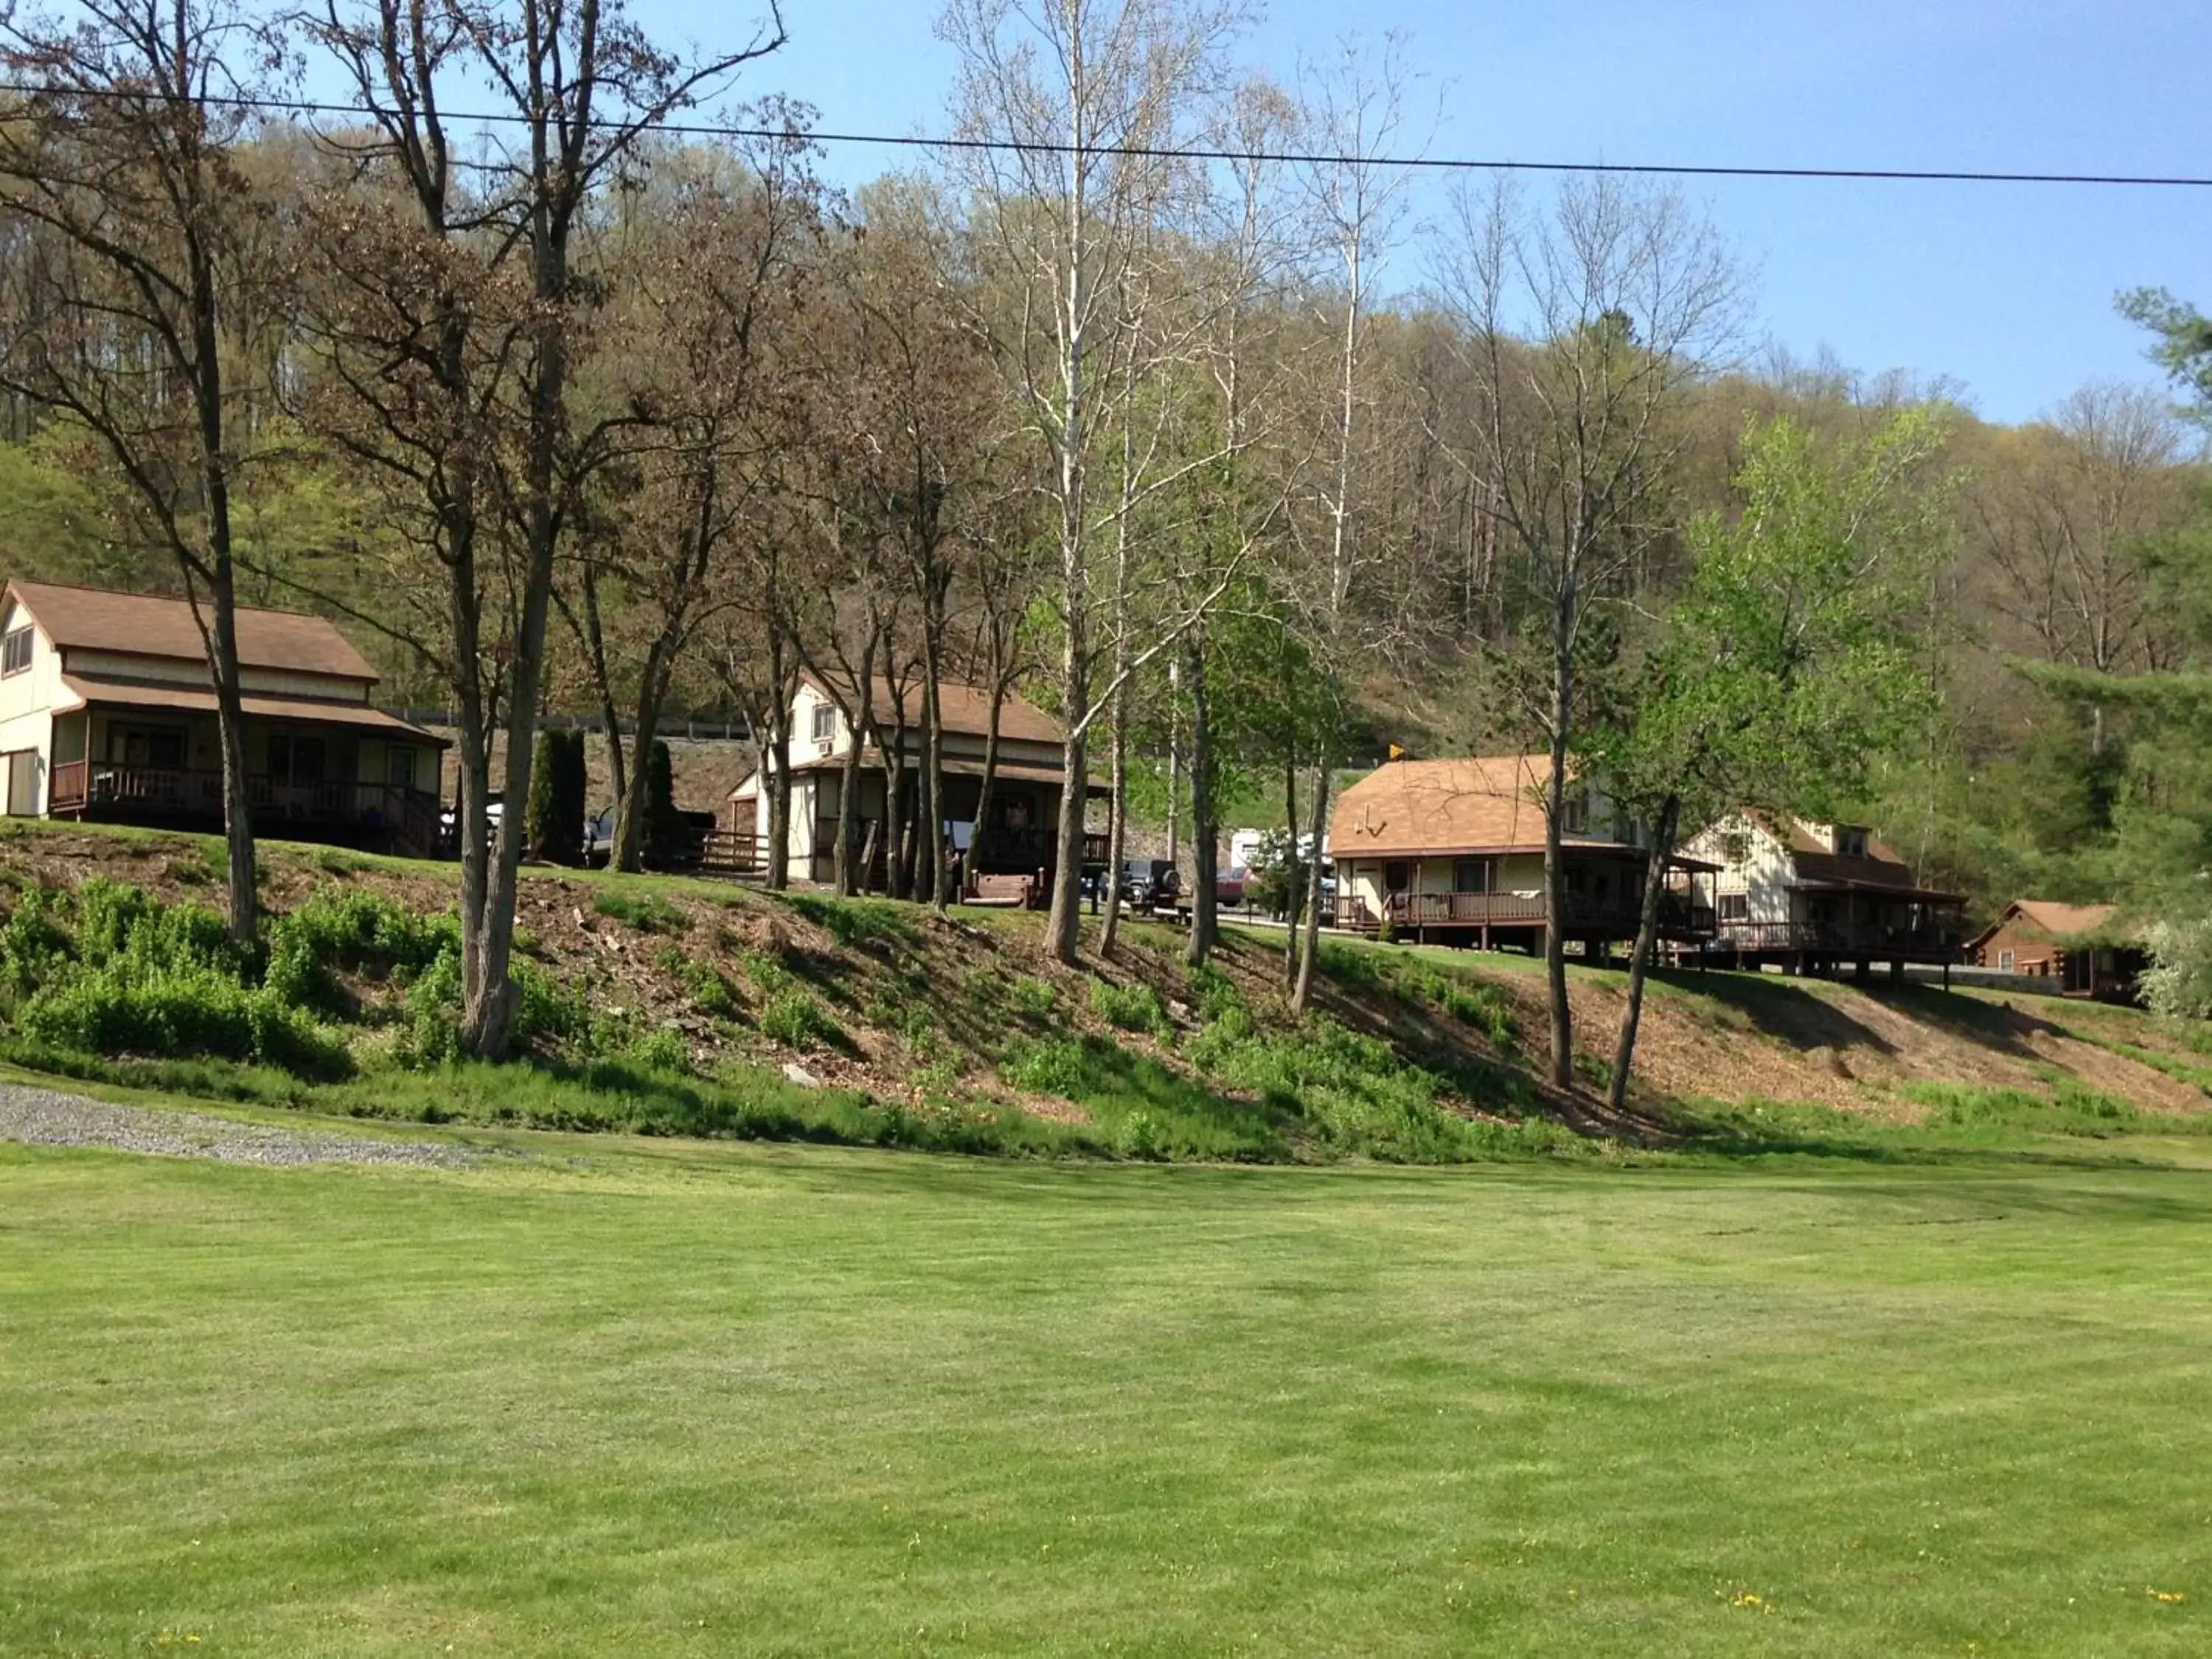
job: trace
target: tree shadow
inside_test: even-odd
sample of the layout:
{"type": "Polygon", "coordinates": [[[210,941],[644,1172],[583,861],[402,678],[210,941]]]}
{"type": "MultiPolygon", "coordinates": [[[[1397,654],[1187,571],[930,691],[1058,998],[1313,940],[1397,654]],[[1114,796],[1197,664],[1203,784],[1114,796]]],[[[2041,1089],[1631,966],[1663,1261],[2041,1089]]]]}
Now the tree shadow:
{"type": "Polygon", "coordinates": [[[2017,1057],[2035,1058],[2035,1049],[2025,1040],[2032,1036],[2051,1038],[2069,1037],[2074,1035],[2067,1027],[2020,1008],[2007,999],[1992,1001],[1927,986],[1907,983],[1869,993],[1883,1004],[1903,1011],[1946,1032],[2017,1057]]]}
{"type": "Polygon", "coordinates": [[[1754,1030],[1801,1050],[1868,1048],[1886,1054],[1895,1053],[1894,1045],[1843,1007],[1789,978],[1747,972],[1671,969],[1654,970],[1651,979],[1672,990],[1724,1006],[1738,1013],[1754,1030]]]}

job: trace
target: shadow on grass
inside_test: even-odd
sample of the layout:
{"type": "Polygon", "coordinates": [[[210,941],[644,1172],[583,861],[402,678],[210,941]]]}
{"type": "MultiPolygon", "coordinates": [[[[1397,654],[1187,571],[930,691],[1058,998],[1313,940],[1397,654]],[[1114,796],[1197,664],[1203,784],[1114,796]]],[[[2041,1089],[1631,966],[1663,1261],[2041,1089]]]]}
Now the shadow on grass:
{"type": "Polygon", "coordinates": [[[1735,1011],[1755,1031],[1798,1049],[1871,1050],[1887,1054],[1895,1052],[1892,1043],[1846,1010],[1796,981],[1780,976],[1735,971],[1664,969],[1652,971],[1652,982],[1680,995],[1703,999],[1735,1011]]]}

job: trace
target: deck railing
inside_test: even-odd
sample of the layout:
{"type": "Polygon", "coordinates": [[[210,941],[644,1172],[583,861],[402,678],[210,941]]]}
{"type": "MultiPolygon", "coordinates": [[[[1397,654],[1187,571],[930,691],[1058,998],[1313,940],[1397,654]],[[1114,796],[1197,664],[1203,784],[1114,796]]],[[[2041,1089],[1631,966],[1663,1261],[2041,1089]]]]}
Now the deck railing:
{"type": "MultiPolygon", "coordinates": [[[[64,813],[107,811],[183,816],[220,816],[225,809],[222,775],[214,769],[170,768],[82,760],[53,764],[49,781],[49,811],[64,813]]],[[[438,805],[434,796],[398,785],[337,781],[295,781],[249,774],[246,781],[248,805],[256,820],[387,828],[409,836],[435,827],[438,805]]]]}
{"type": "MultiPolygon", "coordinates": [[[[1385,894],[1380,915],[1357,894],[1339,893],[1336,908],[1338,927],[1354,931],[1376,929],[1386,917],[1395,929],[1438,927],[1540,928],[1546,925],[1546,904],[1541,893],[1401,893],[1385,894]]],[[[1609,930],[1632,937],[1640,922],[1640,895],[1633,891],[1601,900],[1587,894],[1568,893],[1563,897],[1562,921],[1567,928],[1609,930]]],[[[1662,902],[1660,930],[1669,938],[1711,937],[1717,925],[1713,908],[1669,893],[1662,902]]]]}
{"type": "Polygon", "coordinates": [[[1720,922],[1715,941],[1717,948],[1751,954],[1814,954],[1841,957],[1895,958],[1932,957],[1945,960],[1958,954],[1963,931],[1956,923],[1937,923],[1912,927],[1888,927],[1873,923],[1728,921],[1720,922]]]}

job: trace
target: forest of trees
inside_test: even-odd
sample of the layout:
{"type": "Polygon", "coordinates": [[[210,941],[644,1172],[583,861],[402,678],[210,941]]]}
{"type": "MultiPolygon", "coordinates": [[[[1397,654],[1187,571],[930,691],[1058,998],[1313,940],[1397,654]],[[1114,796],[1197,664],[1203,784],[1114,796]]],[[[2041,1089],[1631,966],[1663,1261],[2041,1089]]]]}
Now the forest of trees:
{"type": "MultiPolygon", "coordinates": [[[[1765,349],[1736,258],[1692,203],[1661,185],[1595,174],[1537,189],[1472,178],[1417,222],[1404,159],[1425,125],[1401,46],[1352,46],[1282,86],[1239,65],[1234,9],[1207,0],[949,0],[939,26],[960,64],[944,126],[963,143],[848,194],[823,183],[805,107],[773,91],[783,21],[771,9],[738,50],[697,60],[646,35],[613,0],[325,0],[294,13],[210,0],[86,0],[64,24],[8,13],[0,147],[0,503],[8,574],[190,594],[204,620],[231,771],[240,769],[234,604],[323,610],[378,663],[387,696],[456,711],[466,1046],[503,1052],[522,813],[486,814],[495,751],[520,802],[544,712],[595,714],[620,803],[617,858],[636,864],[653,735],[672,714],[741,714],[769,754],[785,751],[790,687],[809,668],[853,690],[856,729],[886,727],[872,683],[915,686],[928,726],[944,681],[1019,690],[1065,721],[1067,775],[1110,777],[1115,855],[1133,816],[1194,826],[1197,960],[1213,945],[1210,865],[1228,810],[1309,830],[1327,823],[1334,774],[1395,742],[1425,755],[1522,747],[1611,767],[1664,841],[1729,802],[1871,821],[1929,882],[1976,895],[2118,900],[2158,935],[2157,995],[2201,1016],[2212,987],[2212,525],[2197,422],[2212,415],[2212,323],[2157,289],[2124,300],[2154,357],[2140,383],[2086,386],[2016,428],[1978,421],[1946,386],[1791,362],[1765,349]],[[342,89],[314,115],[285,112],[300,84],[342,89]]],[[[1075,959],[1082,796],[1069,790],[1045,949],[1075,959]]],[[[1312,994],[1320,872],[1311,868],[1284,970],[1295,1004],[1312,994]]],[[[892,876],[902,894],[944,899],[938,836],[921,834],[892,876]]],[[[253,928],[251,829],[231,817],[233,927],[253,928]]],[[[1565,994],[1555,995],[1555,1073],[1570,1085],[1565,994]]],[[[918,820],[937,818],[933,741],[918,820]]]]}

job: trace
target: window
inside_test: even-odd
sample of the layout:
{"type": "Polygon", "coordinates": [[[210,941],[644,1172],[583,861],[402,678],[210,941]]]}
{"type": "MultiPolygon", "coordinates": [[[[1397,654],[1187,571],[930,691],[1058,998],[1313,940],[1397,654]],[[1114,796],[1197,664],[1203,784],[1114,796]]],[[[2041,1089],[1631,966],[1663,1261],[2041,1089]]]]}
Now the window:
{"type": "Polygon", "coordinates": [[[1741,892],[1718,894],[1717,901],[1717,919],[1723,923],[1743,923],[1748,921],[1748,894],[1741,892]]]}
{"type": "Polygon", "coordinates": [[[414,787],[414,771],[415,750],[400,745],[388,745],[386,753],[386,784],[392,787],[410,790],[414,787]]]}
{"type": "Polygon", "coordinates": [[[1868,855],[1868,835],[1865,830],[1838,826],[1835,832],[1836,852],[1843,857],[1863,858],[1868,855]]]}
{"type": "Polygon", "coordinates": [[[1997,965],[1999,971],[2008,973],[2014,972],[2015,960],[2015,954],[2014,951],[2008,949],[1999,951],[1997,965]]]}
{"type": "Polygon", "coordinates": [[[1478,859],[1455,860],[1453,866],[1453,890],[1461,893],[1486,893],[1490,887],[1490,867],[1488,860],[1478,859]]]}
{"type": "Polygon", "coordinates": [[[0,640],[0,675],[12,675],[26,672],[31,665],[34,631],[28,624],[9,630],[0,640]]]}
{"type": "Polygon", "coordinates": [[[110,760],[128,766],[173,769],[184,767],[185,750],[185,733],[181,728],[161,726],[110,726],[108,739],[110,760]]]}
{"type": "Polygon", "coordinates": [[[1564,798],[1562,805],[1562,829],[1564,833],[1582,834],[1586,831],[1589,812],[1589,795],[1586,790],[1578,789],[1571,792],[1564,798]]]}
{"type": "Polygon", "coordinates": [[[1385,864],[1383,872],[1383,884],[1385,890],[1391,893],[1401,893],[1408,890],[1410,878],[1410,866],[1406,861],[1394,860],[1385,864]]]}
{"type": "Polygon", "coordinates": [[[813,740],[819,742],[828,742],[834,738],[836,727],[836,711],[834,705],[820,703],[814,706],[811,716],[811,734],[813,740]]]}

